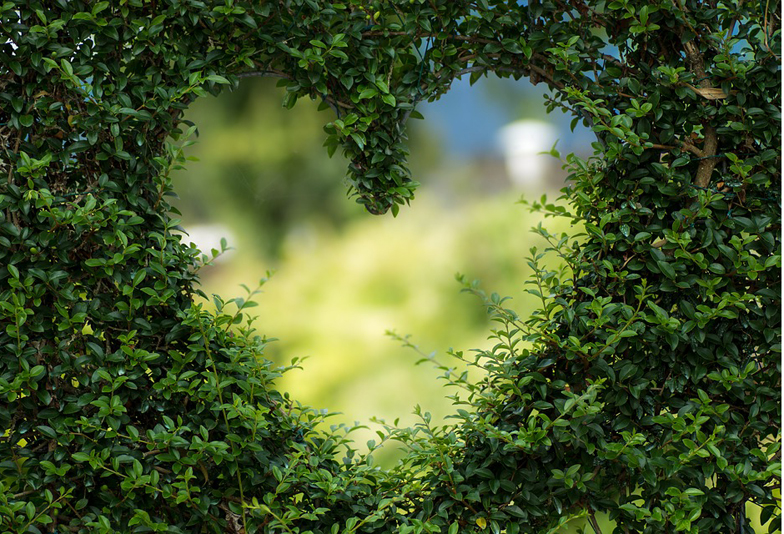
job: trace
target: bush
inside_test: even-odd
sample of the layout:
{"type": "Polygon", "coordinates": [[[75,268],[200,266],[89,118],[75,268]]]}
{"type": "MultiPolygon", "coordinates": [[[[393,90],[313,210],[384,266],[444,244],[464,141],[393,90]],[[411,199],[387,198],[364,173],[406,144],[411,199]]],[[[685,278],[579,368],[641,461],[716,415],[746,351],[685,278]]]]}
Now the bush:
{"type": "Polygon", "coordinates": [[[4,150],[0,191],[0,430],[0,521],[5,532],[145,532],[539,532],[584,514],[599,532],[594,512],[608,512],[618,532],[744,532],[750,529],[745,504],[757,503],[775,531],[780,509],[773,492],[780,480],[780,17],[773,2],[628,1],[452,2],[441,0],[378,3],[165,1],[153,3],[14,0],[0,6],[0,132],[4,150]],[[549,251],[532,251],[532,292],[543,299],[540,311],[524,319],[470,283],[497,323],[495,348],[469,360],[487,372],[480,384],[452,375],[453,384],[464,389],[455,425],[433,429],[426,414],[414,429],[387,427],[380,440],[401,439],[411,452],[395,469],[383,471],[352,449],[344,428],[323,434],[313,428],[326,414],[302,408],[273,388],[278,372],[261,358],[265,343],[246,325],[251,300],[218,301],[215,315],[193,304],[198,267],[208,259],[179,242],[169,173],[183,164],[184,110],[195,98],[236,85],[242,76],[280,76],[289,106],[302,96],[322,100],[338,117],[326,126],[328,150],[348,156],[351,193],[372,213],[398,212],[418,186],[406,170],[405,124],[421,99],[437,99],[456,76],[492,73],[546,83],[552,90],[547,107],[566,107],[596,132],[595,158],[567,157],[572,184],[563,191],[570,209],[535,202],[533,208],[585,225],[585,236],[549,235],[549,251]],[[560,254],[564,267],[553,272],[538,266],[544,253],[560,254]]]}

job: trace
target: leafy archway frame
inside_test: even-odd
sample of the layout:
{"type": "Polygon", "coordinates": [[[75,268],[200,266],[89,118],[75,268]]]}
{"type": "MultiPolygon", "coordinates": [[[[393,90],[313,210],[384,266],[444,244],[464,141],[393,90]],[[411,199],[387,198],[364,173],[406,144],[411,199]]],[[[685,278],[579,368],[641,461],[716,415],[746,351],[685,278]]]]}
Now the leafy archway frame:
{"type": "Polygon", "coordinates": [[[196,0],[45,1],[11,0],[0,6],[0,140],[2,144],[0,217],[0,522],[4,531],[347,532],[542,531],[583,515],[599,533],[595,512],[609,512],[618,532],[740,532],[750,528],[745,504],[761,505],[763,522],[780,514],[774,488],[780,480],[780,126],[780,44],[778,2],[670,0],[459,2],[440,0],[316,2],[312,0],[207,3],[196,0]],[[191,304],[200,259],[175,236],[169,171],[182,163],[181,148],[167,139],[182,136],[182,112],[192,100],[256,75],[279,75],[287,89],[287,106],[302,97],[321,98],[338,116],[326,126],[328,151],[342,150],[350,161],[349,182],[356,199],[372,213],[398,212],[418,186],[406,169],[405,124],[421,99],[438,99],[456,76],[491,73],[546,83],[553,92],[549,107],[565,107],[596,132],[596,156],[587,161],[569,155],[572,184],[565,192],[571,210],[544,205],[543,212],[576,219],[588,229],[582,244],[541,230],[567,265],[561,273],[534,267],[543,309],[521,319],[498,298],[487,298],[498,344],[479,361],[489,374],[479,385],[455,377],[471,404],[451,427],[389,428],[382,438],[408,442],[411,453],[395,470],[381,471],[349,449],[342,463],[333,456],[347,438],[311,430],[320,413],[300,408],[271,386],[277,372],[257,358],[266,344],[246,326],[247,300],[219,301],[215,315],[191,304]],[[534,349],[518,349],[524,337],[534,349]]]}

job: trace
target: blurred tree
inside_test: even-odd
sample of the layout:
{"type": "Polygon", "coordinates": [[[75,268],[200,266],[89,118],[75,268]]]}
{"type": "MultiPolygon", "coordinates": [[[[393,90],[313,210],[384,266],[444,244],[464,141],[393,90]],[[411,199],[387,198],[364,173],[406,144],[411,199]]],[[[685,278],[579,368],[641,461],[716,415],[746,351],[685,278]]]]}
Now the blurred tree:
{"type": "MultiPolygon", "coordinates": [[[[185,117],[197,126],[198,142],[187,149],[187,154],[201,161],[173,174],[180,199],[176,204],[184,216],[186,225],[200,222],[221,221],[232,227],[242,240],[268,257],[277,257],[283,239],[293,228],[315,224],[337,229],[354,217],[363,213],[361,206],[345,201],[345,191],[333,186],[345,176],[346,160],[337,152],[331,159],[322,148],[325,136],[321,126],[335,116],[332,110],[319,109],[318,103],[303,99],[292,109],[285,109],[282,104],[285,93],[271,78],[252,78],[243,81],[236,90],[198,100],[189,108],[185,117]]],[[[418,120],[409,137],[417,148],[411,162],[414,171],[423,173],[436,166],[442,157],[439,143],[418,120]]]]}
{"type": "Polygon", "coordinates": [[[221,220],[236,229],[248,228],[243,237],[253,237],[254,245],[269,253],[276,252],[286,231],[297,223],[314,219],[333,225],[340,224],[362,209],[358,206],[344,201],[345,193],[332,185],[343,178],[346,164],[339,155],[330,160],[321,146],[324,138],[321,128],[331,110],[318,112],[316,103],[305,101],[290,111],[281,106],[283,92],[275,87],[275,80],[256,78],[244,81],[235,91],[225,93],[221,97],[198,100],[189,110],[187,117],[198,125],[199,142],[187,151],[203,162],[175,175],[175,181],[181,197],[179,206],[186,216],[186,222],[221,220]]]}

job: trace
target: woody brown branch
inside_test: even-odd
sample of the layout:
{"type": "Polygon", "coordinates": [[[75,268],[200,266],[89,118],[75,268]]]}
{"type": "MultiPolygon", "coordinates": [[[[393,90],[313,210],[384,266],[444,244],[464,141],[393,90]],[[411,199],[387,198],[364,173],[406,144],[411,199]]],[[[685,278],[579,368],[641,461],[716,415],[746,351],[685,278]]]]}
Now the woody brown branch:
{"type": "MultiPolygon", "coordinates": [[[[717,137],[715,129],[707,123],[703,127],[704,143],[701,156],[703,158],[700,163],[697,172],[695,180],[695,185],[704,188],[709,186],[712,173],[717,163],[715,156],[717,148],[717,137]]],[[[703,56],[693,41],[688,41],[685,45],[686,56],[692,68],[693,72],[699,81],[699,86],[706,89],[711,87],[710,81],[708,81],[704,68],[703,56]]]]}
{"type": "Polygon", "coordinates": [[[695,146],[682,140],[680,146],[676,146],[659,144],[655,144],[647,145],[651,148],[666,150],[672,150],[678,148],[692,153],[700,157],[704,156],[704,152],[695,146]]]}

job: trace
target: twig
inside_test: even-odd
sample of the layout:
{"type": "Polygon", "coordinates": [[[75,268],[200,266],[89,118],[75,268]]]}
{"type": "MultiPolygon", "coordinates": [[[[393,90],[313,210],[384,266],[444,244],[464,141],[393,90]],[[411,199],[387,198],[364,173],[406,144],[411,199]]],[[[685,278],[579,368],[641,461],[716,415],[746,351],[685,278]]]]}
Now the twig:
{"type": "Polygon", "coordinates": [[[241,73],[237,74],[237,78],[260,77],[268,76],[271,77],[276,77],[290,79],[290,76],[282,72],[275,70],[260,70],[258,71],[254,71],[241,73]]]}
{"type": "Polygon", "coordinates": [[[653,144],[648,148],[652,148],[666,150],[672,150],[678,148],[685,150],[694,154],[699,157],[703,157],[705,156],[704,152],[695,146],[685,141],[681,141],[681,146],[664,145],[660,144],[653,144]]]}
{"type": "MultiPolygon", "coordinates": [[[[18,150],[20,145],[22,133],[20,129],[18,131],[14,151],[15,154],[18,154],[18,150]]],[[[13,185],[13,172],[14,166],[9,164],[8,181],[8,185],[13,185]]]]}
{"type": "Polygon", "coordinates": [[[593,511],[589,512],[589,516],[588,520],[596,534],[602,534],[602,532],[597,520],[593,511]]]}

